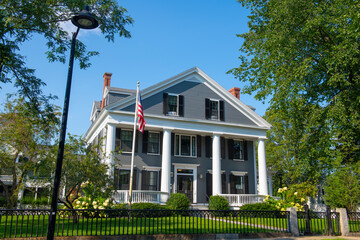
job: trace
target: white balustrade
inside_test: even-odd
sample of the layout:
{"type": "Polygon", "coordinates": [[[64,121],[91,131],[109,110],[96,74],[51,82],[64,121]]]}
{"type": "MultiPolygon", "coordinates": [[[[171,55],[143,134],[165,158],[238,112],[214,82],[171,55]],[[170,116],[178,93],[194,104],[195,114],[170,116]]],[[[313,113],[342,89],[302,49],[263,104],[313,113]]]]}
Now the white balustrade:
{"type": "MultiPolygon", "coordinates": [[[[133,190],[132,193],[132,203],[146,202],[149,203],[165,203],[168,198],[169,194],[165,192],[155,191],[137,190],[133,190]],[[160,200],[165,200],[163,201],[160,200]]],[[[129,191],[127,190],[117,190],[113,192],[113,197],[116,203],[128,203],[129,197],[129,191]]]]}
{"type": "MultiPolygon", "coordinates": [[[[264,195],[248,194],[219,194],[219,196],[221,196],[225,197],[228,201],[230,206],[241,206],[245,204],[254,203],[259,203],[264,201],[264,199],[268,196],[264,195]]],[[[271,197],[274,198],[276,200],[281,199],[278,197],[271,197]]]]}

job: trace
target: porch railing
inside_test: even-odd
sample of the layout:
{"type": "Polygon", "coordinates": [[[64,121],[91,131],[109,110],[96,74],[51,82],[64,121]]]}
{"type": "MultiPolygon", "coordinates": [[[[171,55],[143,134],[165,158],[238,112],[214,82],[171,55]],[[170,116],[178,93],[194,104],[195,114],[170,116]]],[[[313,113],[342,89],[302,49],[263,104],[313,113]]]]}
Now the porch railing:
{"type": "MultiPolygon", "coordinates": [[[[169,194],[165,192],[155,191],[137,190],[133,190],[132,193],[132,203],[144,202],[151,203],[164,203],[168,200],[169,194]]],[[[118,203],[128,203],[129,201],[129,191],[127,190],[118,190],[114,191],[113,196],[114,200],[118,203]]]]}
{"type": "MultiPolygon", "coordinates": [[[[247,194],[218,194],[221,196],[225,197],[228,201],[231,207],[232,206],[241,206],[245,204],[256,203],[263,202],[266,197],[266,195],[247,194]]],[[[277,200],[281,199],[278,197],[277,197],[271,197],[277,200]]]]}

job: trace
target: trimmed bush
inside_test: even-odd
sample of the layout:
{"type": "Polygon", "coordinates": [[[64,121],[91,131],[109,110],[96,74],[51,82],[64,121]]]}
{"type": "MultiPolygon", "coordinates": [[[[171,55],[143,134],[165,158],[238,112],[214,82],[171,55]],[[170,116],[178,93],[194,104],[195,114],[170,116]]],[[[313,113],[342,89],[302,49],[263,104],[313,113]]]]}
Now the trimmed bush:
{"type": "Polygon", "coordinates": [[[217,196],[210,196],[209,207],[210,210],[230,210],[229,201],[228,203],[227,199],[221,196],[219,196],[215,195],[217,196]]]}
{"type": "Polygon", "coordinates": [[[170,197],[169,198],[166,203],[166,206],[169,208],[167,209],[180,210],[188,210],[190,205],[190,202],[186,195],[182,193],[171,193],[170,197]]]}
{"type": "Polygon", "coordinates": [[[168,208],[164,205],[160,205],[155,203],[135,203],[131,205],[131,209],[143,210],[147,209],[145,210],[164,210],[168,208]]]}
{"type": "Polygon", "coordinates": [[[240,210],[259,211],[278,211],[278,209],[274,206],[264,202],[265,203],[260,203],[246,204],[240,207],[240,210]]]}

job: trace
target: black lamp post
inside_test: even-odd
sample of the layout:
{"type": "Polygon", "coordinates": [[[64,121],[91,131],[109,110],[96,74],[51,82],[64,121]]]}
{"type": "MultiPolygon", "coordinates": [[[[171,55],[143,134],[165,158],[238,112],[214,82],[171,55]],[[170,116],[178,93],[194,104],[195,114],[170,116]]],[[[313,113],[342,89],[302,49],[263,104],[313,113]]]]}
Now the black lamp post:
{"type": "Polygon", "coordinates": [[[85,7],[85,10],[81,11],[78,15],[74,16],[71,20],[74,25],[78,27],[75,33],[73,33],[71,45],[71,49],[70,56],[66,89],[64,103],[62,119],[60,137],[57,158],[55,175],[51,206],[48,228],[47,237],[48,240],[54,239],[55,225],[56,220],[57,204],[58,197],[60,184],[61,173],[63,158],[66,132],[68,113],[71,86],[73,67],[74,55],[76,39],[80,28],[87,29],[92,29],[97,28],[99,24],[95,17],[89,12],[89,7],[85,7]]]}

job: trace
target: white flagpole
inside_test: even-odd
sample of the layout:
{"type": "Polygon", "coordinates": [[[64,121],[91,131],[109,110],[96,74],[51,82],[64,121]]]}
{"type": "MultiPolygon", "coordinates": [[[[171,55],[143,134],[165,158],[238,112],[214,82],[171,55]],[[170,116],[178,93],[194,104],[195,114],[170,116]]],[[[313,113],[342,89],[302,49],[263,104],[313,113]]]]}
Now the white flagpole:
{"type": "Polygon", "coordinates": [[[137,115],[138,109],[138,104],[139,86],[139,82],[137,82],[137,88],[136,97],[135,108],[134,123],[133,138],[132,147],[131,166],[130,173],[129,192],[129,200],[128,198],[129,210],[131,207],[132,196],[133,180],[133,174],[134,156],[135,149],[136,135],[137,119],[138,113],[137,115]]]}

